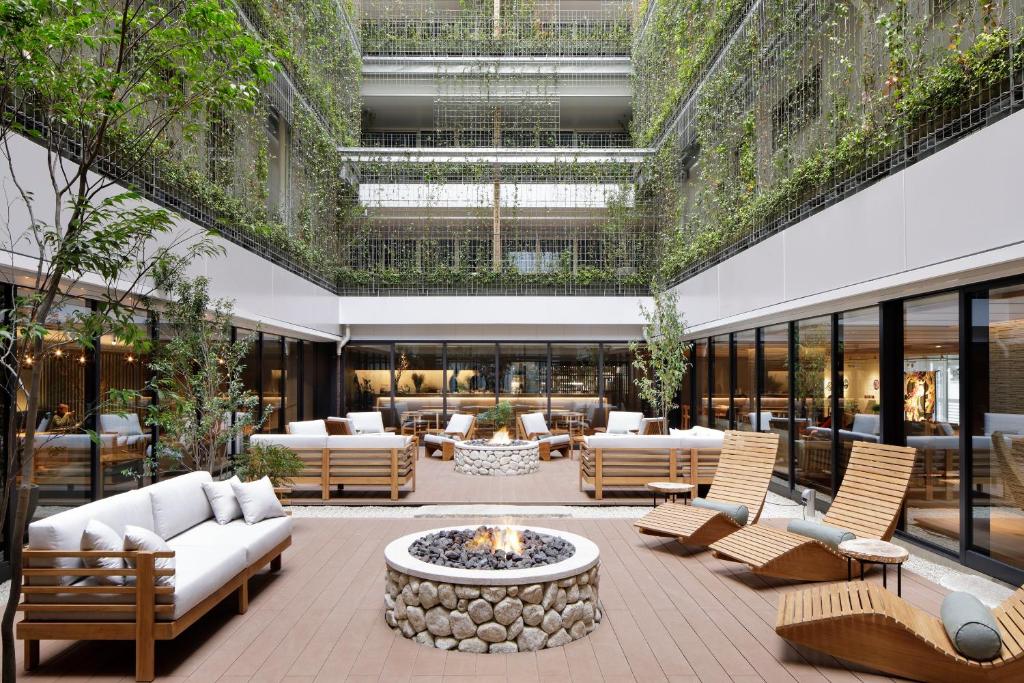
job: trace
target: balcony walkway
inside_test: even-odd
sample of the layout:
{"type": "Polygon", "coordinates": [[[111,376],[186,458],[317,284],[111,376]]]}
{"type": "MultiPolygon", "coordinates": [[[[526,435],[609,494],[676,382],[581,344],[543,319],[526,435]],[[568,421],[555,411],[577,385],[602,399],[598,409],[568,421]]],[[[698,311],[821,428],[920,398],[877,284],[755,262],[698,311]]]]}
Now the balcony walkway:
{"type": "MultiPolygon", "coordinates": [[[[417,480],[415,493],[403,487],[398,501],[391,501],[386,487],[364,487],[346,486],[343,492],[332,491],[332,498],[326,504],[339,505],[403,505],[500,503],[525,505],[624,505],[651,504],[651,495],[644,490],[609,487],[605,489],[603,500],[596,500],[591,486],[587,485],[584,492],[579,491],[579,460],[554,457],[549,461],[541,461],[540,471],[531,475],[495,477],[466,475],[454,472],[454,461],[443,461],[438,457],[426,457],[422,455],[417,462],[417,480]]],[[[300,489],[292,499],[292,503],[315,505],[323,503],[316,488],[300,489]]]]}
{"type": "MultiPolygon", "coordinates": [[[[627,520],[533,520],[527,521],[586,535],[598,544],[602,553],[601,597],[607,616],[592,635],[560,649],[509,655],[478,655],[430,649],[394,634],[383,622],[383,548],[393,537],[439,525],[436,519],[297,519],[293,546],[285,553],[282,573],[254,578],[250,610],[244,615],[233,614],[231,597],[175,641],[157,643],[157,681],[288,681],[292,683],[319,681],[513,682],[546,681],[768,681],[883,681],[889,678],[849,670],[836,660],[788,645],[773,632],[779,596],[795,585],[752,576],[737,565],[717,560],[706,552],[689,552],[674,542],[637,535],[627,520]]],[[[52,641],[42,643],[42,668],[25,681],[133,681],[133,645],[126,642],[88,642],[73,644],[52,641]]],[[[915,574],[904,572],[903,594],[911,603],[936,613],[946,591],[915,574]]],[[[479,524],[478,520],[446,520],[443,524],[479,524]]]]}

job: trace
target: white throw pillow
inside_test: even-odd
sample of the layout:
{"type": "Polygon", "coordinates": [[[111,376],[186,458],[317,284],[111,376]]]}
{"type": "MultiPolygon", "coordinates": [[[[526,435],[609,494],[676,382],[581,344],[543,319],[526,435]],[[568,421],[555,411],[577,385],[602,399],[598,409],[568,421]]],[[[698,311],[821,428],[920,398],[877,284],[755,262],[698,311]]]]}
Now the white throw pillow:
{"type": "MultiPolygon", "coordinates": [[[[153,532],[137,526],[126,525],[123,547],[125,551],[135,551],[139,550],[156,552],[173,550],[160,536],[153,532]]],[[[154,564],[156,569],[174,569],[175,565],[174,557],[168,558],[155,558],[154,564]]],[[[155,586],[175,586],[175,578],[173,574],[168,576],[158,576],[155,580],[155,586]]],[[[132,567],[134,563],[129,560],[128,565],[132,567]]]]}
{"type": "Polygon", "coordinates": [[[241,483],[238,477],[234,476],[230,480],[214,482],[203,482],[202,486],[213,510],[214,516],[218,524],[223,525],[242,516],[242,512],[232,487],[233,482],[241,483]]]}
{"type": "Polygon", "coordinates": [[[248,524],[254,524],[265,519],[285,516],[285,512],[274,492],[273,486],[267,476],[257,481],[245,483],[231,481],[231,485],[242,512],[243,519],[248,524]]]}
{"type": "MultiPolygon", "coordinates": [[[[115,531],[105,524],[96,520],[90,520],[87,524],[81,538],[80,549],[84,551],[102,551],[121,552],[123,548],[122,540],[115,531]]],[[[107,569],[125,569],[124,559],[120,557],[88,557],[83,559],[83,563],[86,568],[107,569]]],[[[124,585],[126,577],[118,575],[111,576],[99,576],[94,578],[97,584],[119,586],[124,585]]]]}

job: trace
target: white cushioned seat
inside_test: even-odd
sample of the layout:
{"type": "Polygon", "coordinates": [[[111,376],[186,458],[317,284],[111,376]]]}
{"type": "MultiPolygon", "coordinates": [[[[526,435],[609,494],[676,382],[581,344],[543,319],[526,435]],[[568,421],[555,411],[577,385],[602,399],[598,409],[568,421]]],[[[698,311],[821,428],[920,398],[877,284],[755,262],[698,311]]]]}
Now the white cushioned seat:
{"type": "Polygon", "coordinates": [[[414,437],[391,434],[392,433],[374,434],[341,435],[328,436],[326,440],[326,447],[330,449],[378,449],[405,448],[414,437]]]}
{"type": "Polygon", "coordinates": [[[610,434],[625,434],[631,431],[638,431],[644,415],[640,412],[610,411],[606,428],[606,432],[610,434]]]}
{"type": "Polygon", "coordinates": [[[173,537],[213,517],[212,508],[202,486],[202,482],[211,482],[212,478],[209,472],[201,471],[183,475],[146,487],[143,491],[147,492],[152,501],[154,531],[165,540],[169,540],[173,537]]]}
{"type": "Polygon", "coordinates": [[[297,421],[288,423],[288,433],[294,435],[302,435],[325,436],[328,434],[327,428],[325,420],[310,420],[306,421],[297,421]]]}
{"type": "Polygon", "coordinates": [[[349,419],[355,434],[381,433],[385,432],[382,413],[374,411],[372,412],[351,412],[347,413],[347,418],[349,419]]]}
{"type": "Polygon", "coordinates": [[[326,446],[328,437],[324,435],[278,434],[258,434],[250,437],[250,444],[255,444],[278,445],[296,449],[322,449],[326,446]]]}
{"type": "Polygon", "coordinates": [[[240,544],[202,545],[185,545],[177,543],[175,539],[168,543],[175,550],[175,584],[173,597],[175,608],[172,618],[165,615],[157,616],[162,620],[178,619],[245,569],[247,565],[245,548],[240,544]]]}
{"type": "Polygon", "coordinates": [[[445,433],[451,434],[455,433],[460,434],[465,434],[472,426],[474,418],[472,415],[460,413],[457,413],[452,415],[445,429],[445,433]]]}
{"type": "Polygon", "coordinates": [[[172,539],[167,543],[176,551],[179,546],[204,547],[239,546],[245,550],[245,564],[249,565],[262,557],[291,534],[294,527],[291,516],[283,516],[264,520],[255,524],[247,524],[240,518],[223,525],[212,521],[200,524],[172,539]]]}

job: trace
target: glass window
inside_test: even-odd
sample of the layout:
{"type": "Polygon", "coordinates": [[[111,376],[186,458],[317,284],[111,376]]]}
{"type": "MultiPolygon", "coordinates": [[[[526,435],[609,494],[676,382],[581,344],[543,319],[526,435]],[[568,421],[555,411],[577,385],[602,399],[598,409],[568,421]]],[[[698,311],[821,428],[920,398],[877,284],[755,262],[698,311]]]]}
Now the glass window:
{"type": "Polygon", "coordinates": [[[447,344],[447,365],[445,377],[447,393],[447,411],[449,415],[456,412],[475,414],[485,411],[495,404],[496,381],[496,344],[447,344]]]}
{"type": "Polygon", "coordinates": [[[598,419],[603,426],[603,417],[599,408],[597,380],[598,344],[551,344],[551,402],[552,422],[562,426],[571,420],[574,426],[584,421],[586,425],[598,426],[598,419]]]}
{"type": "Polygon", "coordinates": [[[302,414],[301,419],[306,420],[324,418],[327,414],[318,414],[316,397],[319,382],[329,383],[336,372],[332,367],[330,372],[325,372],[322,377],[317,371],[317,364],[319,347],[316,343],[308,342],[303,342],[302,351],[302,363],[303,367],[301,392],[302,396],[302,414]]]}
{"type": "MultiPolygon", "coordinates": [[[[1024,568],[1024,285],[991,290],[987,298],[976,299],[972,305],[972,347],[971,358],[972,400],[971,427],[973,455],[971,501],[972,549],[1017,568],[1024,568]]],[[[945,476],[955,477],[955,472],[945,476]]]]}
{"type": "Polygon", "coordinates": [[[393,427],[393,417],[391,413],[391,368],[390,363],[391,349],[389,345],[361,345],[349,344],[344,349],[344,370],[343,387],[345,412],[360,412],[381,411],[384,415],[385,423],[393,427]]]}
{"type": "Polygon", "coordinates": [[[669,421],[670,426],[677,424],[683,429],[689,429],[692,425],[693,407],[692,402],[694,374],[694,368],[693,364],[695,349],[693,343],[687,347],[686,354],[686,371],[684,375],[678,403],[679,403],[678,414],[676,419],[669,421]]]}
{"type": "Polygon", "coordinates": [[[876,442],[880,440],[880,391],[879,308],[874,307],[845,313],[839,315],[839,329],[842,390],[839,395],[841,424],[839,461],[840,479],[844,475],[854,441],[876,442]]]}
{"type": "Polygon", "coordinates": [[[524,413],[541,411],[548,415],[547,396],[547,344],[500,344],[500,400],[510,400],[516,415],[524,413]]]}
{"type": "Polygon", "coordinates": [[[771,431],[779,434],[779,444],[774,476],[784,481],[789,481],[789,434],[790,392],[789,325],[784,323],[763,328],[762,333],[763,356],[762,377],[762,393],[760,401],[761,417],[759,431],[771,431]]]}
{"type": "Polygon", "coordinates": [[[274,335],[264,334],[262,346],[262,361],[261,365],[263,398],[262,403],[263,415],[265,419],[262,432],[267,433],[283,433],[283,396],[284,384],[283,341],[281,337],[274,335]]]}
{"type": "Polygon", "coordinates": [[[288,339],[284,343],[285,361],[285,423],[299,420],[299,406],[301,354],[301,348],[302,342],[298,340],[288,339]]]}
{"type": "MultiPolygon", "coordinates": [[[[90,310],[86,301],[70,299],[49,316],[42,358],[28,357],[22,360],[20,382],[24,387],[30,383],[32,373],[40,373],[40,390],[33,465],[33,480],[39,487],[40,503],[46,505],[75,505],[91,499],[91,464],[92,442],[86,429],[91,428],[89,410],[86,400],[86,375],[94,361],[92,352],[72,340],[64,331],[67,322],[77,316],[89,316],[90,310]]],[[[19,391],[16,402],[19,431],[24,430],[28,396],[19,391]]],[[[101,449],[111,452],[116,446],[114,437],[101,437],[101,449]]],[[[27,295],[26,290],[19,290],[19,296],[27,295]]]]}
{"type": "Polygon", "coordinates": [[[694,366],[694,379],[696,386],[696,396],[697,404],[695,408],[696,424],[707,427],[711,425],[708,413],[708,384],[709,362],[709,340],[701,340],[696,343],[696,360],[694,366]]]}
{"type": "Polygon", "coordinates": [[[799,321],[796,326],[795,392],[796,426],[795,454],[796,458],[796,486],[812,488],[830,497],[832,491],[832,432],[831,399],[832,395],[831,376],[832,359],[831,336],[831,316],[815,318],[799,321]]]}
{"type": "Polygon", "coordinates": [[[402,424],[414,430],[430,428],[434,429],[443,427],[442,389],[444,382],[442,359],[442,343],[433,344],[397,344],[395,351],[395,383],[397,396],[395,406],[396,413],[402,424]]]}
{"type": "Polygon", "coordinates": [[[627,344],[605,344],[603,348],[604,357],[603,364],[603,374],[605,411],[621,411],[642,412],[647,408],[640,399],[634,380],[633,355],[627,344]]]}
{"type": "Polygon", "coordinates": [[[754,330],[736,333],[734,337],[736,372],[736,385],[733,394],[733,403],[736,420],[736,428],[745,431],[751,431],[756,430],[756,406],[755,399],[757,387],[756,362],[756,334],[754,330]]]}
{"type": "Polygon", "coordinates": [[[724,430],[731,428],[732,413],[730,401],[731,369],[729,335],[721,335],[713,339],[713,381],[712,392],[713,427],[724,430]]]}
{"type": "Polygon", "coordinates": [[[909,301],[904,304],[904,370],[902,379],[904,424],[907,445],[916,448],[916,461],[906,501],[906,531],[954,552],[959,552],[958,456],[959,452],[959,296],[954,293],[909,301]]]}
{"type": "MultiPolygon", "coordinates": [[[[146,425],[147,411],[152,402],[152,393],[146,390],[150,375],[148,353],[142,353],[110,335],[103,335],[100,345],[100,406],[98,425],[101,434],[100,453],[103,480],[100,486],[100,497],[113,495],[138,486],[138,479],[132,474],[125,475],[125,471],[139,474],[151,443],[152,429],[146,425]],[[120,401],[118,390],[131,390],[140,393],[133,400],[120,401]]],[[[144,338],[149,336],[149,319],[145,316],[137,316],[134,322],[144,338]]]]}

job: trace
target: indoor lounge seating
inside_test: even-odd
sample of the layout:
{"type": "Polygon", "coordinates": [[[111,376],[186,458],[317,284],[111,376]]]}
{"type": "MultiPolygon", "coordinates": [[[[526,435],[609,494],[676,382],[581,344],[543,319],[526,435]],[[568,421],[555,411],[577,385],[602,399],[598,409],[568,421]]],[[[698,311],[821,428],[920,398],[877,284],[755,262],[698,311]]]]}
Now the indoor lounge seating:
{"type": "Polygon", "coordinates": [[[414,437],[382,432],[335,436],[324,433],[310,434],[269,434],[252,436],[249,444],[273,444],[287,447],[303,460],[305,467],[300,475],[290,478],[295,486],[311,485],[319,488],[322,500],[329,500],[332,487],[348,485],[359,486],[387,486],[391,500],[398,500],[400,488],[408,484],[415,490],[415,466],[418,453],[418,440],[414,437]]]}
{"type": "Polygon", "coordinates": [[[28,670],[39,664],[39,640],[135,640],[137,681],[154,679],[154,641],[174,639],[232,592],[238,592],[238,611],[243,614],[248,606],[248,581],[265,565],[280,569],[282,552],[291,544],[292,519],[285,514],[267,486],[274,509],[252,523],[239,518],[244,513],[236,501],[237,514],[226,514],[226,523],[219,523],[204,487],[213,481],[207,472],[195,472],[68,510],[30,524],[25,557],[23,619],[17,626],[17,638],[25,641],[25,665],[28,670]],[[92,532],[96,525],[114,535],[117,549],[82,550],[87,528],[92,532]],[[143,529],[142,537],[156,535],[160,550],[128,548],[129,527],[143,529]]]}
{"type": "Polygon", "coordinates": [[[520,437],[529,440],[539,442],[540,459],[545,460],[550,460],[552,452],[557,452],[564,456],[570,454],[571,444],[571,436],[567,433],[552,433],[547,424],[543,412],[531,412],[518,415],[517,423],[520,437]]]}
{"type": "Polygon", "coordinates": [[[716,472],[707,496],[691,505],[665,503],[635,522],[634,526],[643,534],[674,537],[686,545],[705,546],[724,537],[749,523],[754,525],[760,517],[776,458],[779,438],[777,434],[767,433],[728,431],[725,436],[716,472]]]}
{"type": "MultiPolygon", "coordinates": [[[[928,614],[879,586],[864,582],[847,582],[838,584],[815,586],[784,594],[779,602],[776,632],[790,642],[851,662],[893,675],[921,681],[956,681],[965,683],[1024,681],[1024,588],[1018,590],[999,607],[988,614],[963,614],[972,607],[962,594],[953,593],[944,600],[941,618],[928,614]],[[989,649],[986,653],[974,652],[980,645],[989,649]],[[962,635],[974,642],[964,641],[962,635]]],[[[972,609],[988,611],[983,605],[977,604],[972,609]]]]}
{"type": "Polygon", "coordinates": [[[595,498],[601,501],[606,487],[643,488],[650,481],[669,481],[694,484],[709,484],[713,480],[724,439],[724,432],[703,428],[689,430],[674,430],[671,435],[595,434],[585,438],[580,459],[579,482],[581,491],[585,483],[593,486],[595,498]]]}
{"type": "Polygon", "coordinates": [[[914,448],[862,442],[855,442],[842,484],[821,523],[793,519],[788,530],[757,524],[740,529],[709,546],[717,556],[747,564],[754,573],[782,578],[811,581],[826,581],[845,579],[848,573],[847,559],[838,552],[838,542],[852,538],[889,540],[894,532],[908,487],[915,456],[914,448]]]}
{"type": "Polygon", "coordinates": [[[424,437],[424,450],[426,455],[430,456],[440,451],[443,460],[451,460],[454,456],[454,446],[456,441],[471,439],[475,431],[476,418],[472,415],[460,413],[452,415],[444,430],[428,433],[424,437]]]}

